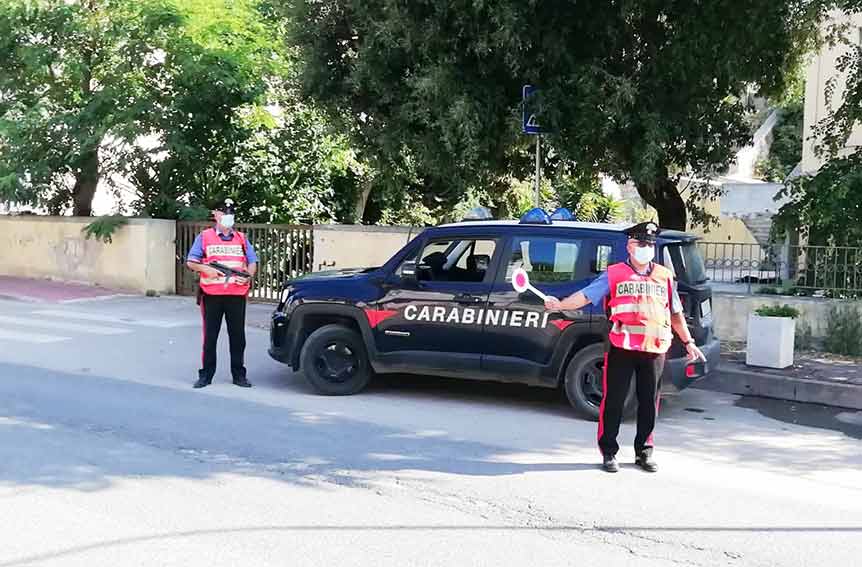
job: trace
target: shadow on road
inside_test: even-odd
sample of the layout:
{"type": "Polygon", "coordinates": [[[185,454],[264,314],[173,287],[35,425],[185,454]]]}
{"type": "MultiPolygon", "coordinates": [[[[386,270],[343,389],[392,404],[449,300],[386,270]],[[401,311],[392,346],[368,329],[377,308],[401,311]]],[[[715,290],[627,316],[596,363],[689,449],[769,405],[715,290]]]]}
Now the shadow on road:
{"type": "Polygon", "coordinates": [[[522,464],[509,462],[502,456],[512,450],[476,442],[427,435],[331,415],[298,411],[271,405],[101,377],[69,374],[32,367],[3,364],[0,368],[0,484],[41,485],[97,490],[108,486],[114,477],[204,477],[226,472],[263,476],[299,483],[321,480],[343,484],[361,484],[374,473],[413,470],[484,476],[507,475],[538,471],[596,470],[597,463],[556,463],[522,464]]]}

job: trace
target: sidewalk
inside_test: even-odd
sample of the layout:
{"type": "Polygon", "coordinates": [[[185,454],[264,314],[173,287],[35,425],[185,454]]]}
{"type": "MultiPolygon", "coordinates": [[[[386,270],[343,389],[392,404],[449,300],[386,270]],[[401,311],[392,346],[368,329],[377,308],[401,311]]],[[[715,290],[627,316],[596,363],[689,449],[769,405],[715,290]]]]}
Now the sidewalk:
{"type": "Polygon", "coordinates": [[[793,366],[783,370],[746,366],[744,345],[722,344],[721,371],[694,387],[736,394],[749,395],[862,410],[862,360],[824,353],[812,352],[796,352],[793,366]]]}
{"type": "Polygon", "coordinates": [[[129,293],[100,287],[75,284],[44,279],[32,279],[7,276],[0,276],[0,299],[10,299],[22,301],[53,303],[69,302],[104,298],[125,295],[129,293]]]}

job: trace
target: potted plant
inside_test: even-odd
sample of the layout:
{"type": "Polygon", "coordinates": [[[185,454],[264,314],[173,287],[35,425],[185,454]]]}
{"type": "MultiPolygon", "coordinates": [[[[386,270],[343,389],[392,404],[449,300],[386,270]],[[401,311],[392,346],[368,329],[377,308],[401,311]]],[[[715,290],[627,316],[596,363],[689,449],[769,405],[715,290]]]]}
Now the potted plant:
{"type": "Polygon", "coordinates": [[[799,310],[785,304],[780,306],[776,305],[762,306],[749,315],[747,336],[746,365],[776,368],[780,369],[793,365],[795,333],[795,320],[799,315],[799,310]]]}

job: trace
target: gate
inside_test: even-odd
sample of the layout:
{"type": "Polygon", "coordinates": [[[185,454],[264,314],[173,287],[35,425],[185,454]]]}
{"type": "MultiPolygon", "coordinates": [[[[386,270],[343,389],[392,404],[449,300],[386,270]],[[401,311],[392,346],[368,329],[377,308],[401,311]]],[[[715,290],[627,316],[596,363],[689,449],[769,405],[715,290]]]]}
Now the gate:
{"type": "MultiPolygon", "coordinates": [[[[244,233],[253,246],[259,258],[258,270],[250,293],[249,298],[265,302],[277,302],[286,280],[311,272],[313,264],[313,229],[310,225],[236,224],[236,229],[244,233]]],[[[178,221],[176,233],[176,285],[177,293],[181,295],[195,295],[197,288],[197,274],[186,267],[186,256],[196,237],[203,230],[213,227],[213,222],[200,222],[178,221]]]]}

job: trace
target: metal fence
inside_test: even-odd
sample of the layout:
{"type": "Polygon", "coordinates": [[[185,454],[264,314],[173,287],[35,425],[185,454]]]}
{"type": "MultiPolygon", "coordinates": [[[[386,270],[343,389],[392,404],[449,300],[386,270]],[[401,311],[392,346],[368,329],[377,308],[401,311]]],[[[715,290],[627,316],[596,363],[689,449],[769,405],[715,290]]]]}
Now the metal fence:
{"type": "MultiPolygon", "coordinates": [[[[286,280],[311,272],[313,264],[313,229],[309,225],[237,224],[236,229],[244,233],[253,246],[259,258],[258,270],[249,297],[256,300],[270,302],[278,301],[281,291],[286,280]]],[[[212,227],[213,223],[177,221],[176,251],[177,267],[176,285],[178,294],[193,295],[197,288],[197,275],[185,266],[186,256],[196,237],[204,229],[212,227]]]]}
{"type": "Polygon", "coordinates": [[[713,282],[736,290],[757,291],[767,287],[797,295],[818,295],[834,297],[853,297],[862,295],[862,247],[842,247],[777,244],[771,245],[712,242],[698,242],[704,262],[707,277],[713,282]]]}

